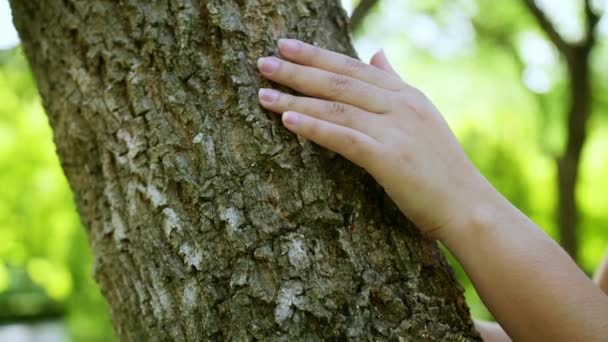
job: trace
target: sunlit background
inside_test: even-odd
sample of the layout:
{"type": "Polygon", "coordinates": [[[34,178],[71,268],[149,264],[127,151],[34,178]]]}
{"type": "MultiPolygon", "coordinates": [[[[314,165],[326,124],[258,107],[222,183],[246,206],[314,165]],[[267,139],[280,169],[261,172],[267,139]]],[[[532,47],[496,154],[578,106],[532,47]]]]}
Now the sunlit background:
{"type": "MultiPolygon", "coordinates": [[[[569,85],[563,60],[521,1],[459,0],[380,0],[355,32],[353,38],[360,57],[365,60],[382,47],[404,79],[425,91],[444,114],[471,158],[489,180],[516,205],[555,238],[559,237],[556,216],[557,193],[555,157],[563,150],[569,85]]],[[[91,276],[91,258],[84,231],[79,222],[70,191],[57,159],[50,129],[14,30],[7,0],[0,0],[0,341],[107,341],[113,339],[106,306],[91,276]]],[[[608,245],[608,63],[608,16],[604,14],[597,28],[598,39],[592,55],[593,86],[592,115],[580,170],[579,184],[576,190],[581,219],[578,229],[580,241],[578,263],[589,275],[597,267],[608,245]]],[[[567,42],[578,42],[584,35],[582,0],[543,1],[535,1],[547,14],[567,42]]],[[[474,317],[492,319],[477,296],[470,282],[452,259],[474,317]]],[[[594,1],[596,12],[605,14],[608,0],[594,1]]],[[[350,13],[359,1],[343,0],[344,7],[350,13]]]]}

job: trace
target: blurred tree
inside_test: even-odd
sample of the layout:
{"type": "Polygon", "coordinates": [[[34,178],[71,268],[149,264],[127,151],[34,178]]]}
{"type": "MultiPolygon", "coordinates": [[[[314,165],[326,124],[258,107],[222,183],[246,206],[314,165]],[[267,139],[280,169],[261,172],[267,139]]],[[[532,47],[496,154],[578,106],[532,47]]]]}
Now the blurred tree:
{"type": "Polygon", "coordinates": [[[587,137],[587,124],[592,108],[592,81],[590,57],[596,42],[595,30],[600,18],[592,9],[591,0],[584,0],[585,29],[583,39],[579,42],[567,42],[559,33],[547,16],[533,0],[523,0],[530,12],[536,19],[539,25],[559,51],[566,64],[569,87],[569,107],[566,119],[566,142],[564,150],[556,159],[558,174],[559,203],[558,208],[558,221],[560,229],[560,243],[576,261],[578,254],[577,226],[579,221],[579,212],[576,200],[576,187],[582,150],[587,137]]]}
{"type": "Polygon", "coordinates": [[[341,158],[282,131],[276,117],[259,109],[255,94],[262,83],[255,68],[256,58],[274,52],[277,37],[293,36],[353,55],[346,29],[347,22],[337,0],[265,1],[172,1],[164,3],[141,1],[16,1],[11,2],[16,23],[54,133],[55,143],[91,243],[95,260],[94,273],[108,301],[117,335],[121,340],[308,339],[347,337],[356,339],[413,338],[420,340],[477,340],[462,293],[435,243],[422,238],[367,173],[341,158]]]}
{"type": "MultiPolygon", "coordinates": [[[[564,61],[567,79],[567,96],[551,99],[555,101],[567,101],[564,106],[567,110],[565,121],[565,143],[562,151],[556,153],[558,203],[556,216],[559,227],[560,242],[566,251],[577,261],[579,247],[577,229],[579,221],[579,211],[576,199],[576,191],[582,151],[587,137],[587,124],[592,111],[592,86],[591,53],[596,44],[595,32],[600,16],[594,11],[590,0],[584,0],[583,10],[585,26],[583,32],[583,37],[580,41],[568,42],[559,32],[548,16],[534,0],[522,0],[522,3],[536,22],[541,31],[545,33],[564,61]]],[[[495,3],[484,0],[479,0],[481,14],[475,19],[476,27],[485,39],[494,40],[509,51],[521,67],[522,74],[525,66],[515,46],[516,36],[527,28],[526,23],[514,22],[519,16],[515,14],[519,10],[511,4],[506,7],[511,14],[496,20],[485,16],[486,11],[495,7],[495,3]]],[[[545,100],[543,95],[539,94],[539,102],[544,119],[551,117],[545,112],[553,109],[545,100]]],[[[544,125],[549,127],[549,122],[545,121],[544,125]]],[[[505,7],[500,8],[505,12],[505,7]]]]}

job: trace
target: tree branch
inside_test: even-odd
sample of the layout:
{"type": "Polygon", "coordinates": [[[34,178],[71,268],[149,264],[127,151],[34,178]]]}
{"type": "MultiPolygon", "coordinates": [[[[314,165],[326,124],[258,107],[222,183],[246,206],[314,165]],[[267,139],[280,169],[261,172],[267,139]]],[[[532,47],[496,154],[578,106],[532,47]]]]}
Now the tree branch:
{"type": "Polygon", "coordinates": [[[584,3],[585,8],[586,26],[586,34],[585,41],[584,45],[590,49],[595,43],[594,32],[600,20],[600,15],[594,12],[592,7],[591,0],[585,0],[585,5],[584,3]]]}
{"type": "Polygon", "coordinates": [[[573,47],[563,39],[563,38],[558,32],[555,27],[550,21],[546,14],[537,6],[534,0],[523,0],[524,4],[527,6],[531,13],[535,18],[542,29],[557,48],[568,60],[572,57],[573,47]]]}
{"type": "Polygon", "coordinates": [[[350,19],[350,23],[351,31],[354,32],[360,27],[362,23],[364,18],[368,15],[371,10],[380,0],[361,0],[353,12],[350,19]]]}

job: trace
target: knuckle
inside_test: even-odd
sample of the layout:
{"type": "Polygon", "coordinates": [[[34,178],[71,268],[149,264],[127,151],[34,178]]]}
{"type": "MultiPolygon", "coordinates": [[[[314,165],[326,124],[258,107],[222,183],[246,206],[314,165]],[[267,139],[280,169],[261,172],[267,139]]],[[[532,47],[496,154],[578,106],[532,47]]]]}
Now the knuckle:
{"type": "Polygon", "coordinates": [[[345,73],[351,75],[358,73],[358,71],[364,67],[364,65],[361,61],[351,58],[346,58],[344,62],[344,67],[343,65],[344,71],[345,73]]]}
{"type": "Polygon", "coordinates": [[[348,106],[342,103],[338,102],[331,102],[329,105],[329,120],[333,122],[343,126],[353,128],[353,122],[352,113],[348,113],[349,111],[348,106]]]}
{"type": "Polygon", "coordinates": [[[338,96],[345,92],[349,85],[350,81],[346,78],[342,76],[336,75],[334,75],[330,77],[329,82],[329,87],[330,91],[334,96],[338,96]]]}
{"type": "Polygon", "coordinates": [[[329,110],[328,110],[330,114],[342,114],[346,112],[346,107],[343,103],[337,102],[330,102],[329,105],[329,110]]]}

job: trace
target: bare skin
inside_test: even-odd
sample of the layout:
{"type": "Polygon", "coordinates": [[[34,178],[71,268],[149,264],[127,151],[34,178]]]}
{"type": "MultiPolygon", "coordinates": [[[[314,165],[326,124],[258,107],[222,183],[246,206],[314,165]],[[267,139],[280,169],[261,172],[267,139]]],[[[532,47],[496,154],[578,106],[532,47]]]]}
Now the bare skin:
{"type": "Polygon", "coordinates": [[[257,62],[263,77],[296,90],[302,97],[260,88],[260,104],[275,113],[283,113],[282,121],[287,129],[326,148],[334,151],[367,170],[400,208],[428,237],[438,239],[451,250],[463,266],[486,305],[509,337],[518,341],[602,341],[608,336],[608,297],[582,272],[565,252],[539,228],[495,190],[471,163],[439,111],[423,93],[405,82],[398,76],[382,53],[376,54],[369,64],[292,39],[281,39],[278,46],[282,58],[264,57],[257,62]]]}
{"type": "MultiPolygon", "coordinates": [[[[484,341],[491,342],[507,342],[511,340],[498,323],[481,321],[475,320],[475,327],[481,335],[484,341]]],[[[596,284],[604,293],[608,295],[608,253],[596,271],[593,279],[596,284]]]]}

